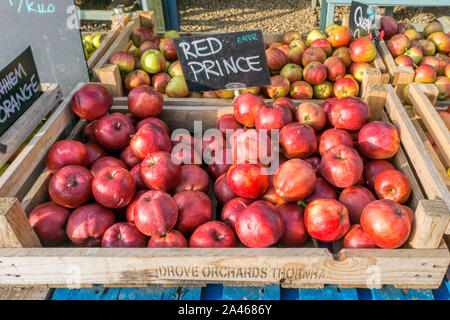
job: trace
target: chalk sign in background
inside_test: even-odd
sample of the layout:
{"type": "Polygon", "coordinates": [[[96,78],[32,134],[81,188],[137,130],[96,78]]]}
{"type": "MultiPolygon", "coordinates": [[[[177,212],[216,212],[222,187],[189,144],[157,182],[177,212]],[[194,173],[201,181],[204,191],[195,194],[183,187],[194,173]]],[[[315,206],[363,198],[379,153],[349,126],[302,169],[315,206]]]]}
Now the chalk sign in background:
{"type": "Polygon", "coordinates": [[[68,95],[77,83],[90,81],[79,28],[78,12],[73,0],[1,0],[0,5],[0,26],[2,43],[0,49],[0,69],[3,68],[26,48],[31,45],[39,74],[42,82],[55,83],[59,84],[64,95],[68,95]]]}
{"type": "Polygon", "coordinates": [[[211,34],[191,37],[175,38],[174,43],[187,85],[190,92],[196,92],[209,91],[223,89],[238,89],[248,87],[270,85],[270,76],[265,51],[262,30],[254,30],[252,31],[211,34]]]}
{"type": "Polygon", "coordinates": [[[17,58],[0,71],[0,136],[34,103],[41,94],[40,87],[40,80],[33,57],[31,47],[26,48],[17,58]]]}
{"type": "Polygon", "coordinates": [[[379,27],[379,19],[381,18],[379,9],[377,6],[369,5],[363,3],[352,1],[350,8],[349,23],[349,27],[353,33],[354,38],[365,37],[369,35],[371,31],[379,27]]]}

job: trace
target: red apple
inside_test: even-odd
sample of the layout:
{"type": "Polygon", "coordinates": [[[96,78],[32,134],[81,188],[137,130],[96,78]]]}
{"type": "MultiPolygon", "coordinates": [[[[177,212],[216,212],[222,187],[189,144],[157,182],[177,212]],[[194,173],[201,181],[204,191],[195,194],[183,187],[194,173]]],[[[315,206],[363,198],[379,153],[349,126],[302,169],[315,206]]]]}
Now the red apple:
{"type": "Polygon", "coordinates": [[[307,203],[314,201],[312,200],[321,199],[337,199],[337,194],[336,189],[332,186],[324,179],[320,177],[318,177],[316,181],[316,184],[314,190],[308,197],[304,199],[304,202],[307,203]]]}
{"type": "Polygon", "coordinates": [[[276,75],[270,78],[271,84],[267,86],[266,85],[266,90],[267,94],[270,98],[275,99],[286,96],[289,92],[290,88],[290,84],[289,80],[284,77],[280,75],[276,75]]]}
{"type": "Polygon", "coordinates": [[[276,71],[281,69],[284,65],[288,63],[288,58],[284,51],[274,47],[269,47],[271,48],[266,49],[266,53],[267,63],[270,70],[272,70],[276,71]]]}
{"type": "Polygon", "coordinates": [[[153,117],[157,116],[161,113],[163,106],[164,100],[160,92],[149,86],[144,85],[136,88],[130,91],[128,95],[128,107],[132,115],[140,119],[148,117],[153,117]]]}
{"type": "Polygon", "coordinates": [[[232,199],[238,197],[232,190],[228,184],[227,179],[227,173],[225,173],[220,176],[219,176],[215,182],[214,189],[217,200],[221,203],[224,204],[231,200],[232,199]]]}
{"type": "Polygon", "coordinates": [[[352,41],[349,47],[350,51],[351,58],[353,62],[370,62],[375,59],[376,53],[376,48],[373,42],[367,37],[361,37],[352,41]]]}
{"type": "Polygon", "coordinates": [[[208,221],[212,220],[212,203],[208,196],[203,192],[193,190],[195,191],[183,191],[176,194],[173,198],[177,205],[178,209],[178,219],[175,228],[186,235],[192,233],[199,226],[208,221]]]}
{"type": "Polygon", "coordinates": [[[140,176],[142,181],[148,188],[163,191],[168,191],[175,188],[181,180],[181,166],[176,164],[172,161],[171,154],[163,151],[158,151],[150,154],[144,159],[140,165],[140,176]]]}
{"type": "Polygon", "coordinates": [[[403,206],[389,199],[381,199],[372,202],[365,207],[361,216],[361,226],[363,230],[378,247],[389,249],[397,248],[403,245],[408,238],[411,228],[411,223],[410,218],[404,209],[402,210],[403,206]]]}
{"type": "Polygon", "coordinates": [[[387,47],[390,52],[394,58],[404,53],[406,49],[408,49],[410,45],[410,41],[408,37],[406,35],[400,34],[396,34],[386,43],[387,47]]]}
{"type": "Polygon", "coordinates": [[[94,83],[90,83],[85,85],[79,90],[75,92],[71,99],[71,107],[74,113],[78,115],[81,118],[92,121],[98,119],[108,112],[111,107],[113,102],[113,98],[111,94],[102,85],[94,83]]]}
{"type": "Polygon", "coordinates": [[[124,80],[124,85],[127,90],[130,91],[137,87],[145,85],[149,86],[151,81],[150,76],[144,71],[139,69],[133,71],[128,74],[127,75],[124,80]]]}
{"type": "Polygon", "coordinates": [[[84,127],[83,132],[83,136],[87,141],[95,143],[95,130],[96,120],[90,122],[84,127]]]}
{"type": "MultiPolygon", "coordinates": [[[[436,78],[435,85],[438,89],[439,91],[437,99],[440,100],[447,100],[447,99],[450,95],[450,79],[445,76],[440,76],[436,78]]],[[[444,113],[440,113],[440,115],[448,115],[448,112],[442,111],[440,112],[446,112],[444,113]]],[[[443,118],[443,119],[445,123],[445,118],[443,118]]],[[[449,127],[448,124],[447,127],[449,127]]]]}
{"type": "Polygon", "coordinates": [[[431,40],[435,45],[439,52],[442,53],[446,54],[450,53],[450,37],[449,35],[442,32],[433,32],[428,38],[428,40],[431,40]]]}
{"type": "Polygon", "coordinates": [[[159,92],[162,94],[165,93],[165,89],[171,78],[170,77],[167,73],[161,72],[163,73],[159,73],[152,76],[151,81],[152,86],[159,92]]]}
{"type": "Polygon", "coordinates": [[[332,44],[326,39],[317,39],[313,41],[312,40],[310,47],[313,48],[319,48],[323,50],[326,54],[327,57],[331,55],[333,49],[332,48],[332,44]]]}
{"type": "Polygon", "coordinates": [[[184,248],[188,247],[188,244],[186,239],[182,233],[176,230],[172,230],[167,233],[167,234],[159,236],[155,236],[157,235],[151,237],[148,243],[148,247],[151,248],[184,248]]]}
{"type": "Polygon", "coordinates": [[[349,131],[356,131],[362,128],[370,119],[370,111],[368,105],[360,99],[353,97],[346,97],[338,100],[332,107],[330,113],[330,120],[332,125],[338,129],[343,129],[349,131]]]}
{"type": "Polygon", "coordinates": [[[94,176],[101,170],[108,167],[121,167],[125,169],[129,169],[128,168],[124,162],[116,158],[110,156],[106,156],[98,159],[94,162],[90,168],[90,170],[93,176],[94,176]]]}
{"type": "Polygon", "coordinates": [[[364,157],[371,159],[387,159],[393,157],[396,153],[400,144],[400,140],[399,133],[396,127],[390,123],[382,121],[374,121],[363,126],[359,132],[358,137],[358,149],[364,157]]]}
{"type": "Polygon", "coordinates": [[[293,40],[298,39],[302,39],[302,34],[295,30],[290,30],[286,32],[285,32],[283,36],[283,43],[289,45],[293,40]]]}
{"type": "Polygon", "coordinates": [[[324,66],[326,67],[327,71],[327,76],[328,80],[332,81],[336,81],[337,79],[345,76],[346,72],[346,67],[342,59],[336,56],[331,56],[324,61],[324,66]]]}
{"type": "Polygon", "coordinates": [[[434,68],[436,72],[436,76],[440,76],[444,74],[445,68],[447,64],[446,62],[433,56],[427,56],[423,58],[421,62],[421,65],[427,64],[433,67],[434,68]]]}
{"type": "Polygon", "coordinates": [[[156,126],[151,124],[146,124],[141,127],[133,137],[130,142],[130,146],[133,152],[138,158],[142,160],[149,154],[158,151],[165,151],[170,153],[172,149],[172,143],[169,136],[163,130],[156,126]]]}
{"type": "Polygon", "coordinates": [[[259,108],[265,105],[264,100],[260,96],[247,92],[240,95],[235,99],[234,104],[234,116],[237,121],[247,127],[254,127],[255,123],[255,116],[259,108]]]}
{"type": "Polygon", "coordinates": [[[285,125],[293,121],[292,113],[290,109],[284,105],[279,105],[267,104],[264,106],[260,107],[255,116],[255,126],[257,130],[281,129],[285,125]]]}
{"type": "Polygon", "coordinates": [[[55,143],[50,149],[46,157],[46,166],[49,171],[53,173],[65,166],[72,165],[78,165],[86,167],[89,165],[89,155],[87,150],[85,146],[81,142],[73,140],[62,140],[55,143]]]}
{"type": "Polygon", "coordinates": [[[173,38],[165,38],[160,41],[159,46],[160,51],[164,54],[164,56],[167,60],[172,61],[177,60],[177,55],[173,40],[173,38]]]}
{"type": "Polygon", "coordinates": [[[130,203],[126,209],[126,220],[131,223],[134,223],[134,216],[135,210],[134,212],[137,202],[137,201],[142,195],[148,191],[148,189],[143,189],[145,190],[141,190],[137,191],[133,199],[130,203]]]}
{"type": "Polygon", "coordinates": [[[384,39],[387,40],[392,39],[390,38],[396,34],[397,34],[397,24],[396,20],[392,17],[388,16],[382,16],[380,22],[381,29],[384,30],[384,39]]]}
{"type": "Polygon", "coordinates": [[[431,83],[435,82],[436,77],[436,73],[435,69],[431,66],[427,64],[423,64],[416,68],[415,73],[414,82],[427,83],[431,83]]]}
{"type": "Polygon", "coordinates": [[[412,59],[414,64],[417,65],[420,63],[423,57],[423,52],[421,48],[413,47],[410,48],[404,52],[404,55],[408,56],[412,59]]]}
{"type": "Polygon", "coordinates": [[[302,65],[305,67],[312,62],[320,62],[321,64],[326,60],[327,56],[326,52],[322,49],[317,47],[309,47],[303,52],[302,57],[302,65]]]}
{"type": "Polygon", "coordinates": [[[236,238],[232,229],[226,224],[222,222],[218,221],[209,221],[199,226],[193,233],[189,241],[189,246],[193,248],[229,248],[234,247],[236,242],[236,238]]]}
{"type": "Polygon", "coordinates": [[[284,155],[289,159],[298,158],[303,159],[307,158],[312,155],[315,151],[317,147],[317,142],[316,135],[313,128],[307,125],[293,122],[286,125],[281,129],[279,137],[280,145],[282,147],[284,155]]]}
{"type": "Polygon", "coordinates": [[[349,45],[353,39],[353,34],[349,27],[342,26],[337,26],[331,30],[328,39],[334,48],[343,47],[348,47],[349,45]]]}
{"type": "Polygon", "coordinates": [[[395,58],[395,63],[399,66],[409,67],[413,68],[414,67],[414,63],[411,57],[410,57],[406,55],[400,55],[395,58]]]}
{"type": "Polygon", "coordinates": [[[108,228],[116,222],[115,214],[111,209],[107,209],[96,203],[90,203],[78,208],[72,212],[67,221],[66,232],[70,240],[75,244],[82,247],[93,247],[100,246],[104,234],[108,228]]]}
{"type": "Polygon", "coordinates": [[[323,101],[322,105],[321,105],[323,109],[327,116],[327,122],[329,126],[331,124],[330,115],[331,109],[338,100],[337,98],[328,98],[323,101]]]}
{"type": "Polygon", "coordinates": [[[197,190],[206,193],[208,192],[209,182],[209,177],[207,173],[202,169],[198,166],[194,165],[182,165],[181,168],[181,176],[180,180],[178,184],[172,192],[177,193],[184,191],[193,190],[197,190]]]}
{"type": "Polygon", "coordinates": [[[221,175],[228,172],[229,167],[231,166],[233,162],[232,155],[232,150],[230,149],[223,149],[216,153],[215,153],[213,162],[208,164],[208,169],[207,167],[208,172],[213,180],[215,180],[221,175]]]}
{"type": "Polygon", "coordinates": [[[351,186],[344,189],[339,196],[339,200],[348,210],[351,224],[356,224],[360,222],[360,218],[362,213],[365,206],[371,202],[376,200],[375,196],[374,196],[370,190],[361,186],[351,186]]]}
{"type": "Polygon", "coordinates": [[[353,139],[351,135],[347,131],[333,128],[325,131],[321,134],[319,142],[319,152],[321,156],[329,149],[334,146],[342,144],[353,148],[353,139]]]}
{"type": "Polygon", "coordinates": [[[137,131],[141,128],[147,124],[150,124],[155,126],[161,130],[161,131],[169,136],[170,136],[170,131],[167,125],[161,120],[157,118],[153,117],[148,117],[139,121],[136,126],[136,131],[137,131]]]}
{"type": "Polygon", "coordinates": [[[273,245],[280,239],[284,232],[284,223],[280,215],[275,207],[267,201],[260,200],[254,202],[250,205],[238,215],[235,224],[236,232],[240,241],[245,245],[249,247],[267,247],[273,245]]]}
{"type": "Polygon", "coordinates": [[[148,238],[139,231],[134,224],[127,222],[120,222],[113,225],[106,230],[104,234],[102,239],[101,246],[107,248],[137,248],[146,247],[148,242],[148,238]]]}
{"type": "Polygon", "coordinates": [[[132,168],[137,164],[141,162],[141,160],[135,156],[130,147],[128,146],[122,151],[120,155],[120,159],[126,164],[128,168],[132,168]]]}
{"type": "MultiPolygon", "coordinates": [[[[230,138],[231,149],[232,155],[231,159],[236,163],[256,163],[258,160],[264,164],[270,163],[272,154],[271,145],[271,139],[264,130],[258,131],[254,129],[237,129],[230,138]]],[[[286,110],[289,114],[291,112],[286,110]]]]}
{"type": "Polygon", "coordinates": [[[138,56],[140,57],[145,51],[150,50],[159,49],[159,47],[155,42],[146,40],[148,41],[143,41],[138,48],[139,49],[139,53],[138,56]]]}
{"type": "Polygon", "coordinates": [[[374,189],[379,199],[389,199],[401,204],[405,203],[408,200],[411,193],[411,185],[409,180],[404,174],[397,170],[385,170],[380,173],[376,176],[375,182],[374,189]]]}
{"type": "Polygon", "coordinates": [[[104,116],[97,120],[95,128],[95,134],[96,142],[102,147],[109,151],[114,152],[120,151],[127,147],[131,139],[131,137],[135,132],[133,124],[129,118],[123,114],[119,113],[112,113],[104,116]]]}
{"type": "Polygon", "coordinates": [[[235,222],[238,215],[250,205],[255,200],[243,198],[237,197],[239,198],[234,198],[227,202],[223,207],[221,213],[221,220],[227,224],[231,227],[234,232],[235,230],[235,222]]]}
{"type": "Polygon", "coordinates": [[[135,59],[133,55],[127,52],[120,51],[115,53],[111,56],[111,57],[109,61],[110,64],[114,64],[118,66],[119,71],[123,74],[126,74],[133,71],[135,67],[135,59]]]}
{"type": "Polygon", "coordinates": [[[88,165],[90,166],[97,160],[102,157],[108,156],[107,155],[107,153],[99,146],[95,143],[90,142],[86,143],[84,145],[88,153],[89,163],[88,165]]]}
{"type": "Polygon", "coordinates": [[[303,160],[297,159],[292,159],[282,164],[277,171],[273,179],[273,184],[276,191],[283,199],[289,202],[296,201],[303,199],[310,195],[313,192],[316,185],[316,176],[311,166],[303,160]]]}
{"type": "Polygon", "coordinates": [[[392,164],[385,160],[373,160],[365,163],[363,172],[365,181],[368,186],[373,190],[375,185],[375,180],[379,173],[380,173],[385,170],[395,170],[395,168],[392,164]]]}
{"type": "MultiPolygon", "coordinates": [[[[317,177],[320,177],[320,158],[318,157],[309,157],[311,158],[304,159],[304,161],[311,165],[317,177]]],[[[280,165],[282,164],[280,161],[280,165]]],[[[283,163],[285,162],[284,160],[283,163]]]]}
{"type": "Polygon", "coordinates": [[[352,61],[350,53],[350,49],[347,47],[340,47],[336,49],[335,49],[331,56],[335,56],[341,59],[344,63],[346,67],[349,67],[351,65],[352,61]]]}
{"type": "Polygon", "coordinates": [[[94,178],[92,185],[92,192],[95,199],[98,203],[108,208],[124,208],[130,203],[134,196],[135,192],[135,183],[133,178],[129,171],[121,167],[108,167],[99,171],[94,178]]]}
{"type": "Polygon", "coordinates": [[[286,107],[290,110],[294,116],[296,111],[296,106],[293,101],[289,98],[286,97],[282,97],[277,99],[273,102],[273,106],[282,106],[286,107]]]}
{"type": "Polygon", "coordinates": [[[352,97],[357,97],[359,93],[359,87],[358,82],[350,78],[338,78],[334,84],[333,91],[335,95],[337,98],[352,97]]]}
{"type": "Polygon", "coordinates": [[[300,207],[294,204],[287,203],[276,206],[276,209],[284,223],[285,228],[282,236],[279,241],[280,244],[286,247],[298,247],[306,242],[308,235],[304,223],[304,210],[300,207]]]}
{"type": "Polygon", "coordinates": [[[399,34],[404,32],[405,31],[409,29],[414,29],[415,31],[415,27],[412,24],[404,22],[400,22],[402,23],[398,23],[397,28],[397,33],[399,33],[399,34]]]}
{"type": "Polygon", "coordinates": [[[291,98],[296,99],[312,99],[313,95],[313,89],[311,85],[308,82],[304,81],[296,81],[291,85],[290,94],[291,98]]]}
{"type": "Polygon", "coordinates": [[[326,124],[326,115],[321,106],[317,104],[310,102],[303,102],[298,105],[296,114],[298,122],[303,124],[308,125],[313,128],[316,133],[322,131],[326,124]]]}
{"type": "Polygon", "coordinates": [[[222,132],[224,136],[226,136],[227,130],[235,131],[234,130],[244,127],[238,122],[237,122],[233,114],[225,114],[221,116],[220,116],[217,121],[217,129],[221,131],[222,132]]]}
{"type": "Polygon", "coordinates": [[[67,209],[52,202],[48,202],[37,206],[31,211],[28,217],[28,221],[38,236],[40,241],[44,245],[52,245],[59,244],[67,240],[67,236],[65,232],[65,226],[71,212],[67,209]]]}
{"type": "Polygon", "coordinates": [[[420,39],[419,42],[422,48],[424,56],[431,56],[435,54],[436,52],[436,47],[432,41],[425,39],[420,39]]]}
{"type": "Polygon", "coordinates": [[[269,177],[266,168],[259,164],[252,164],[243,163],[239,164],[235,164],[230,167],[227,174],[227,181],[229,186],[233,193],[241,197],[255,199],[260,198],[265,192],[269,186],[269,177]]]}
{"type": "Polygon", "coordinates": [[[134,46],[138,48],[143,42],[148,41],[154,42],[156,38],[156,37],[149,28],[143,27],[139,27],[134,30],[130,36],[130,40],[133,42],[134,46]]]}
{"type": "Polygon", "coordinates": [[[306,65],[303,71],[303,76],[304,80],[311,84],[316,85],[323,83],[326,80],[327,76],[327,70],[325,66],[320,62],[316,61],[313,61],[306,65]]]}
{"type": "Polygon", "coordinates": [[[48,189],[50,198],[59,205],[70,208],[75,208],[81,206],[91,199],[92,195],[91,188],[93,181],[93,177],[90,171],[84,167],[77,165],[70,165],[62,168],[53,175],[49,183],[48,189]]]}
{"type": "Polygon", "coordinates": [[[348,233],[344,236],[343,241],[343,248],[349,248],[353,249],[364,248],[376,248],[377,246],[376,245],[371,239],[362,229],[361,225],[359,224],[356,224],[352,225],[348,233]]]}
{"type": "Polygon", "coordinates": [[[341,188],[345,188],[353,185],[360,180],[363,170],[363,162],[357,151],[351,147],[340,144],[342,145],[337,145],[329,149],[323,154],[320,165],[321,169],[321,174],[328,182],[337,187],[341,188]]]}

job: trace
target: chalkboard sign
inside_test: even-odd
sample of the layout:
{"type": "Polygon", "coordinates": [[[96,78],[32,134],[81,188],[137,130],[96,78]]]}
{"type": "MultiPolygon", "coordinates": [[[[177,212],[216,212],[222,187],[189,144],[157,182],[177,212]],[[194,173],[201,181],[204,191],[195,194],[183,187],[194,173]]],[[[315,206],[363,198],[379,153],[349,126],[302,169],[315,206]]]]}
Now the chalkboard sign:
{"type": "Polygon", "coordinates": [[[6,67],[0,71],[0,136],[34,103],[41,94],[39,77],[33,57],[31,47],[29,47],[6,67]]]}
{"type": "Polygon", "coordinates": [[[265,51],[262,30],[251,31],[211,34],[199,36],[176,38],[174,40],[175,46],[189,91],[194,92],[209,91],[223,89],[238,89],[255,86],[262,86],[270,84],[270,76],[265,51]]]}
{"type": "Polygon", "coordinates": [[[352,1],[351,3],[349,21],[349,26],[353,33],[354,38],[365,37],[369,35],[373,29],[379,27],[379,20],[381,17],[379,13],[379,7],[372,5],[368,5],[363,3],[352,1]]]}
{"type": "Polygon", "coordinates": [[[55,83],[59,84],[64,95],[68,95],[77,83],[90,81],[79,28],[79,9],[74,4],[73,0],[2,0],[0,4],[0,26],[2,42],[0,48],[0,69],[3,68],[26,48],[31,45],[41,82],[55,83]]]}

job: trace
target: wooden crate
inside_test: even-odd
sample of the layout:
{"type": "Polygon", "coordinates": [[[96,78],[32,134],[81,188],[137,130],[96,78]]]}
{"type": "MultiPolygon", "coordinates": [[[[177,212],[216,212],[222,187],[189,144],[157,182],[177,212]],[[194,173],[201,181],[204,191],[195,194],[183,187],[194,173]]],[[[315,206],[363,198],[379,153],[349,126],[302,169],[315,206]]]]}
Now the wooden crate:
{"type": "MultiPolygon", "coordinates": [[[[371,92],[382,91],[388,93],[384,103],[371,103],[371,111],[381,119],[390,120],[399,128],[402,144],[392,161],[411,181],[413,192],[408,204],[415,210],[415,220],[410,238],[404,248],[392,250],[380,249],[341,249],[338,242],[334,244],[334,254],[323,248],[315,248],[308,245],[301,248],[262,248],[196,249],[192,248],[170,249],[75,248],[71,246],[54,248],[41,248],[37,237],[25,217],[35,206],[48,200],[48,185],[50,174],[44,168],[38,178],[29,177],[35,182],[23,199],[11,197],[0,199],[0,248],[0,286],[84,287],[99,284],[124,287],[143,286],[155,283],[171,286],[200,286],[209,283],[221,283],[225,285],[255,285],[280,284],[284,287],[307,288],[320,288],[327,284],[336,284],[343,288],[354,287],[380,287],[384,285],[393,285],[398,288],[438,288],[449,265],[450,255],[443,238],[444,230],[449,218],[449,212],[443,201],[427,198],[415,176],[416,172],[407,159],[425,157],[421,162],[428,162],[423,145],[414,143],[419,137],[391,85],[371,85],[371,92]]],[[[193,131],[193,120],[202,120],[204,129],[215,127],[218,116],[234,111],[230,106],[172,106],[166,105],[160,117],[171,129],[186,128],[193,131]]],[[[80,120],[74,127],[67,118],[67,138],[78,139],[85,122],[80,120]]],[[[111,112],[127,112],[127,105],[116,101],[111,112]]],[[[69,111],[69,97],[60,105],[69,111]]],[[[369,101],[380,101],[379,96],[375,95],[369,101]]]]}
{"type": "MultiPolygon", "coordinates": [[[[109,50],[94,68],[95,72],[96,80],[102,83],[109,90],[112,95],[117,97],[124,96],[125,92],[119,70],[117,66],[109,64],[110,57],[115,53],[120,51],[124,51],[128,52],[133,46],[129,38],[133,31],[137,28],[148,23],[148,19],[143,20],[142,15],[136,15],[117,39],[109,50]]],[[[363,79],[360,84],[360,96],[363,97],[366,93],[366,89],[369,84],[382,83],[380,84],[389,83],[390,77],[387,69],[381,56],[378,51],[373,64],[376,68],[365,70],[363,75],[363,79]]],[[[165,97],[165,101],[172,104],[185,104],[201,106],[206,105],[215,105],[219,99],[202,98],[177,98],[165,97]]],[[[264,34],[264,43],[269,44],[282,41],[283,34],[264,34]]],[[[180,32],[180,36],[184,37],[189,36],[195,36],[208,34],[208,32],[180,32]]],[[[221,99],[219,100],[229,101],[224,104],[230,104],[231,99],[221,99]]],[[[160,32],[158,36],[164,35],[160,32]]]]}
{"type": "MultiPolygon", "coordinates": [[[[431,187],[425,189],[428,197],[435,199],[443,199],[446,203],[447,207],[450,208],[450,178],[447,173],[447,170],[450,166],[450,132],[442,120],[437,113],[434,106],[438,94],[438,90],[433,84],[426,84],[414,83],[409,87],[408,94],[413,106],[405,106],[405,109],[419,135],[422,142],[432,161],[429,165],[434,165],[440,175],[434,176],[426,175],[419,177],[422,183],[431,187]],[[441,157],[438,156],[424,132],[428,132],[432,137],[441,151],[441,157]]],[[[446,234],[450,236],[450,225],[447,226],[446,234]]]]}
{"type": "MultiPolygon", "coordinates": [[[[403,100],[403,95],[402,91],[404,87],[414,81],[415,72],[413,68],[409,67],[402,66],[398,66],[395,62],[393,57],[389,51],[384,41],[381,41],[378,46],[378,50],[384,63],[387,70],[391,78],[390,82],[393,86],[398,96],[403,100]]],[[[446,107],[450,105],[450,99],[445,100],[435,100],[433,104],[439,106],[446,107]]]]}

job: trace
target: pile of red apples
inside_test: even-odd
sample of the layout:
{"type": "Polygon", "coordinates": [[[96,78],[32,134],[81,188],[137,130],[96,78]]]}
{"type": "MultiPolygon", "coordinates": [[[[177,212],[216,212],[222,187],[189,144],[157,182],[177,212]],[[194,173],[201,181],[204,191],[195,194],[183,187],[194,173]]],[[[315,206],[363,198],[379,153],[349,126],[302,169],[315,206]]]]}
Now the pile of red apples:
{"type": "Polygon", "coordinates": [[[403,245],[410,233],[414,212],[406,205],[412,190],[408,178],[388,161],[396,154],[400,142],[399,133],[391,123],[380,121],[370,122],[370,108],[359,98],[326,99],[323,104],[303,103],[297,106],[287,97],[267,103],[259,96],[246,91],[234,101],[234,114],[224,114],[217,120],[217,136],[204,136],[200,139],[188,134],[171,133],[167,125],[158,117],[163,107],[163,97],[153,87],[141,86],[140,92],[128,95],[129,114],[109,113],[113,100],[105,88],[98,84],[87,84],[73,95],[70,106],[78,116],[89,121],[83,131],[85,143],[73,140],[58,141],[50,149],[46,158],[47,168],[52,174],[48,189],[50,201],[35,207],[29,215],[29,222],[45,246],[61,245],[69,240],[79,247],[171,247],[220,248],[241,246],[254,247],[300,247],[311,237],[326,243],[342,239],[345,248],[397,248],[403,245]],[[214,155],[208,165],[196,160],[206,154],[214,155]],[[219,202],[216,215],[215,201],[219,202]]]}

